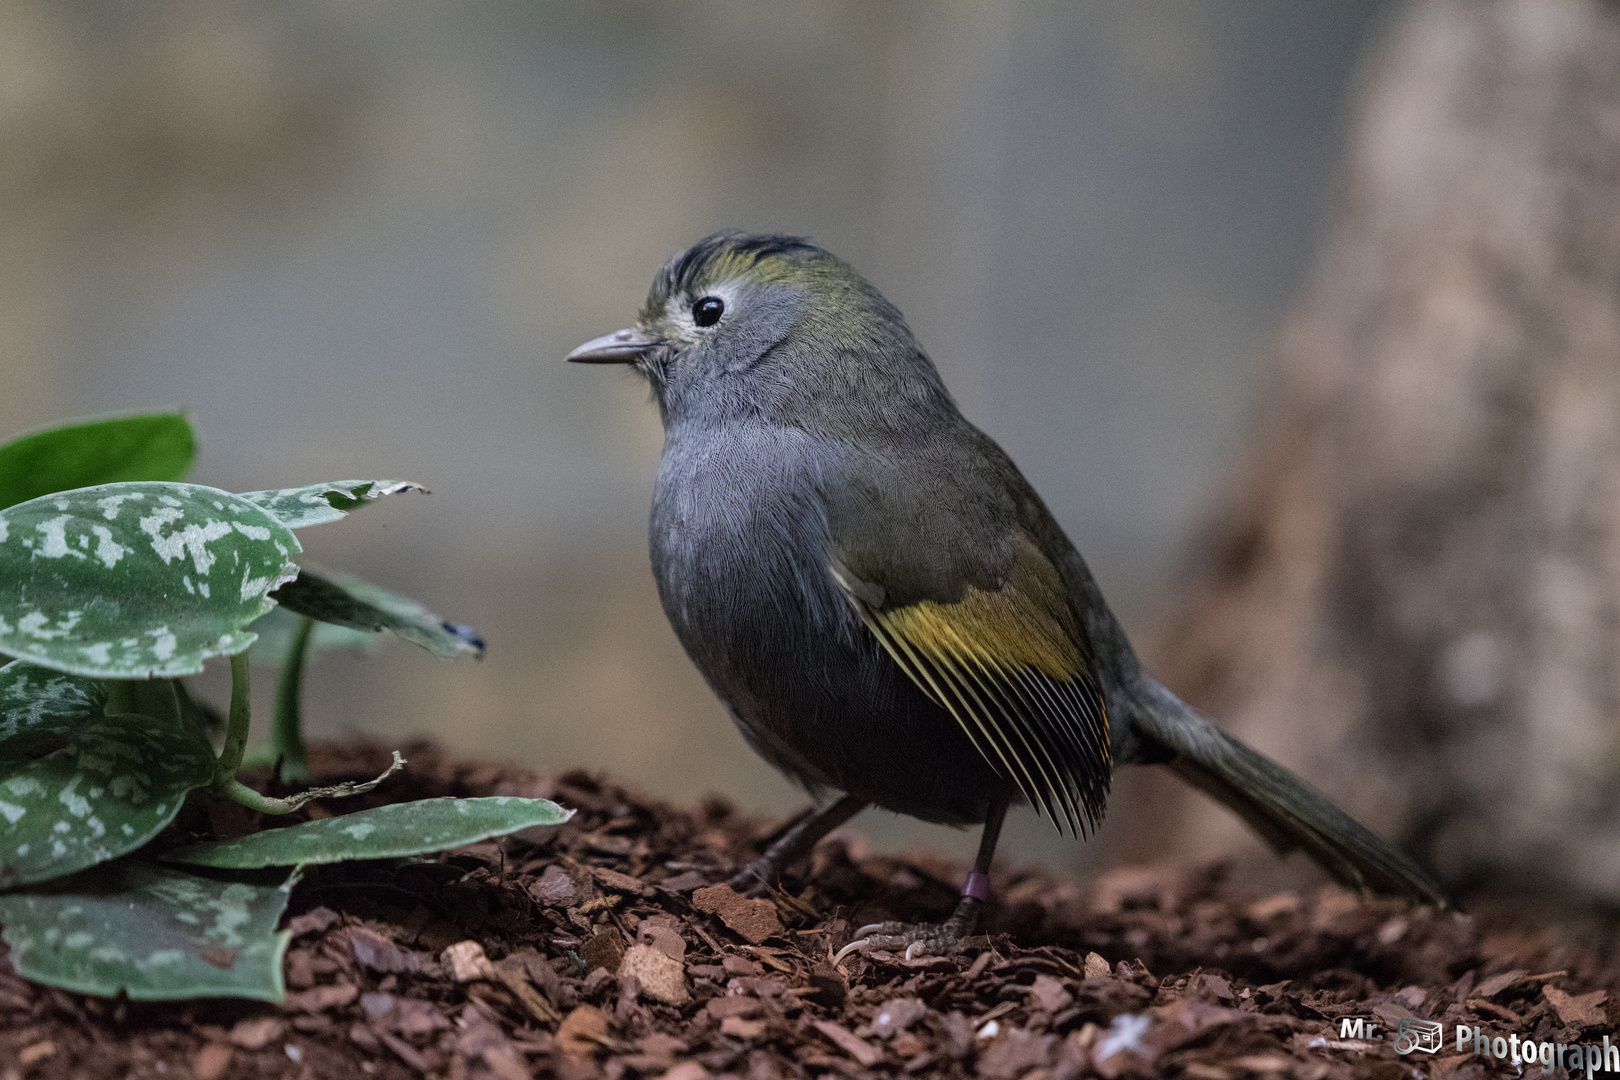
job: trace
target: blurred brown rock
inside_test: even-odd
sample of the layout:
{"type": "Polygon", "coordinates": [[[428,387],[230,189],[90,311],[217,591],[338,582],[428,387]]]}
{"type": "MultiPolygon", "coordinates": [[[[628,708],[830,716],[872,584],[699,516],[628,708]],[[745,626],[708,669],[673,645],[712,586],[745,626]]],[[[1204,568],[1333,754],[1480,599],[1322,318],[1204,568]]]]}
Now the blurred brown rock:
{"type": "MultiPolygon", "coordinates": [[[[1281,336],[1267,408],[1212,522],[1179,611],[1148,653],[1168,683],[1259,748],[1300,771],[1367,823],[1460,885],[1610,899],[1620,891],[1620,414],[1620,20],[1620,8],[1595,1],[1425,0],[1402,9],[1363,77],[1336,215],[1305,291],[1281,336]]],[[[1237,824],[1188,807],[1179,826],[1154,828],[1200,856],[1237,843],[1237,824]]]]}

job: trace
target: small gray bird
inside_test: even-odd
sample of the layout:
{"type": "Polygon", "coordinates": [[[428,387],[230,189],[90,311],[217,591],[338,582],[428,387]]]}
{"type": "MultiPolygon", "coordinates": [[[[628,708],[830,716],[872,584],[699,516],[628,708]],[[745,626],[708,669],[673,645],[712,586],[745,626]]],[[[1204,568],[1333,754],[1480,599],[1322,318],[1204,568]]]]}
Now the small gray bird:
{"type": "Polygon", "coordinates": [[[571,362],[631,364],[650,381],[666,431],[650,522],[650,555],[663,607],[687,652],[759,755],[813,792],[842,794],[803,815],[733,880],[734,887],[760,886],[865,806],[874,805],[932,822],[984,826],[979,853],[954,916],[940,927],[887,924],[862,929],[852,946],[939,951],[974,931],[1000,826],[1010,803],[1026,801],[1061,828],[1086,836],[1101,820],[1113,769],[1122,763],[1161,763],[1232,808],[1282,853],[1300,847],[1343,884],[1446,905],[1443,891],[1426,873],[1290,773],[1187,707],[1143,669],[1078,552],[1005,452],[964,418],[898,311],[845,262],[797,237],[722,232],[675,255],[658,273],[635,326],[587,342],[568,355],[571,362]]]}

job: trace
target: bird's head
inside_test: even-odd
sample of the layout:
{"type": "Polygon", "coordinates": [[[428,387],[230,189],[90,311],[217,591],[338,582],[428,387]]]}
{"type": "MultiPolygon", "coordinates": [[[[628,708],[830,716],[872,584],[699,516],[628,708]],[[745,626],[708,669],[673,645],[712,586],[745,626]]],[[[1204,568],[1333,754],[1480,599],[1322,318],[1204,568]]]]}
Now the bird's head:
{"type": "Polygon", "coordinates": [[[658,273],[635,325],[586,342],[568,355],[570,362],[631,364],[650,380],[666,424],[697,419],[719,421],[747,415],[796,424],[816,413],[839,427],[862,423],[911,399],[948,399],[933,366],[916,343],[899,312],[849,265],[799,237],[728,232],[711,235],[672,257],[658,273]]]}

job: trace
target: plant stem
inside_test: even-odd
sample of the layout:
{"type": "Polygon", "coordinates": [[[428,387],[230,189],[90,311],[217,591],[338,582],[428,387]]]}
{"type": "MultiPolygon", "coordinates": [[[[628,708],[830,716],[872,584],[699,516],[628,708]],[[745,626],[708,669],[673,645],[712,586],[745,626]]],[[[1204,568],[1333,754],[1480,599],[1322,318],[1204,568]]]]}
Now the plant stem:
{"type": "Polygon", "coordinates": [[[213,786],[215,792],[260,812],[275,815],[291,813],[313,800],[327,798],[341,798],[369,792],[406,764],[399,751],[394,751],[392,762],[384,772],[372,780],[363,782],[346,781],[333,785],[314,788],[282,799],[266,796],[234,779],[217,780],[213,786]]]}
{"type": "Polygon", "coordinates": [[[406,763],[396,750],[388,769],[371,781],[362,782],[346,781],[333,785],[315,788],[284,798],[267,797],[234,778],[242,762],[249,729],[249,670],[248,653],[242,652],[231,657],[232,691],[225,742],[218,759],[212,790],[219,795],[232,799],[252,809],[269,814],[291,813],[312,800],[322,798],[340,798],[369,792],[406,763]]]}
{"type": "Polygon", "coordinates": [[[309,779],[307,748],[301,733],[300,697],[302,674],[315,622],[309,616],[302,616],[284,658],[278,683],[271,737],[272,756],[280,761],[282,779],[301,783],[309,779]]]}
{"type": "Polygon", "coordinates": [[[289,800],[270,797],[262,794],[233,778],[215,782],[212,790],[218,794],[231,799],[251,809],[262,813],[275,815],[289,813],[296,809],[298,804],[294,804],[289,800]]]}
{"type": "Polygon", "coordinates": [[[234,777],[241,764],[248,736],[250,717],[249,690],[249,664],[247,651],[243,651],[230,657],[232,688],[225,742],[219,756],[216,774],[216,785],[221,787],[234,782],[234,777]]]}

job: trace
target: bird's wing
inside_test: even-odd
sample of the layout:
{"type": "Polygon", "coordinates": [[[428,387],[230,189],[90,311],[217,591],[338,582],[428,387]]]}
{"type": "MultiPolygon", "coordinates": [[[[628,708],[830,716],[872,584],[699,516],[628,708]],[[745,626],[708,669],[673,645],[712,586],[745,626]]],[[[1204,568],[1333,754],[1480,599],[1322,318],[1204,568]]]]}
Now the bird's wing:
{"type": "Polygon", "coordinates": [[[914,599],[890,604],[884,582],[860,577],[834,558],[831,571],[887,654],[915,685],[956,720],[978,751],[1057,826],[1084,835],[1094,830],[1105,805],[1110,775],[1108,724],[1103,700],[1055,566],[1021,532],[1014,539],[1011,569],[997,589],[968,586],[951,600],[914,599]]]}

